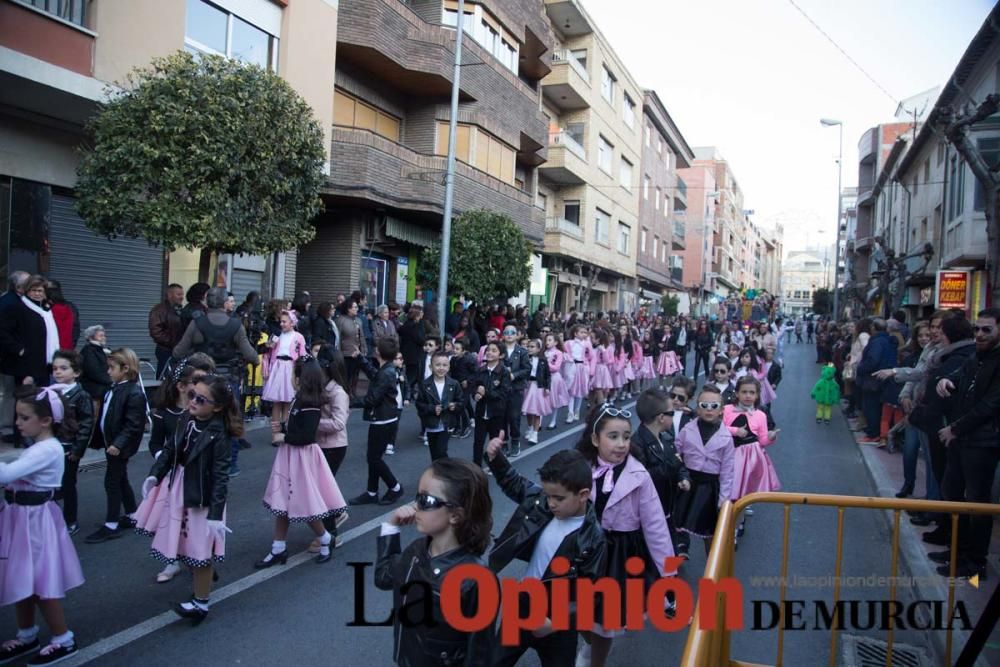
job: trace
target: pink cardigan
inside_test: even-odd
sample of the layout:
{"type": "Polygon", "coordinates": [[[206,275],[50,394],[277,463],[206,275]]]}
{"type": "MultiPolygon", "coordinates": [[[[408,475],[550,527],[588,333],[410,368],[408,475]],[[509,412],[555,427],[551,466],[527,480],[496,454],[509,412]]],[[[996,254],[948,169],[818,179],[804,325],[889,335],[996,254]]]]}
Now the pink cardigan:
{"type": "Polygon", "coordinates": [[[735,445],[728,429],[723,424],[706,444],[702,444],[697,419],[692,419],[680,431],[675,440],[675,446],[687,469],[718,475],[720,483],[719,505],[732,496],[735,473],[735,445]]]}
{"type": "MultiPolygon", "coordinates": [[[[304,337],[297,331],[292,333],[292,342],[288,356],[294,361],[308,352],[304,337]]],[[[267,374],[277,358],[278,342],[262,356],[262,373],[267,374]]]]}
{"type": "Polygon", "coordinates": [[[763,446],[767,446],[773,443],[769,437],[767,425],[767,418],[764,412],[756,409],[750,412],[740,412],[735,405],[726,405],[723,414],[723,422],[729,429],[730,433],[735,437],[737,429],[731,426],[734,420],[741,414],[746,414],[749,428],[757,437],[759,442],[763,446]]]}
{"type": "MultiPolygon", "coordinates": [[[[658,494],[651,478],[645,467],[629,454],[624,468],[611,493],[602,515],[601,524],[604,529],[624,532],[642,530],[650,554],[662,577],[674,575],[677,571],[665,571],[664,566],[664,559],[675,555],[669,532],[658,494]]],[[[590,498],[597,499],[597,481],[593,481],[590,498]]]]}
{"type": "Polygon", "coordinates": [[[551,373],[559,373],[564,362],[564,353],[556,348],[544,351],[545,356],[551,373]]]}
{"type": "Polygon", "coordinates": [[[317,431],[317,442],[321,448],[331,448],[346,447],[348,443],[347,432],[346,428],[350,410],[350,400],[348,395],[342,387],[333,380],[326,385],[325,390],[330,399],[322,408],[320,421],[317,431]]]}

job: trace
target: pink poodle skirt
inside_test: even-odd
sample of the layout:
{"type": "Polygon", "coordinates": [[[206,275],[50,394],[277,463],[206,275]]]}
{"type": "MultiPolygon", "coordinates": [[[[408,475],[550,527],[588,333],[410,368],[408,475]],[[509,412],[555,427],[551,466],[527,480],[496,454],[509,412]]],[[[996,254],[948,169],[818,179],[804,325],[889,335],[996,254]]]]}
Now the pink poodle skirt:
{"type": "Polygon", "coordinates": [[[9,504],[0,501],[0,606],[5,606],[36,595],[42,599],[59,599],[64,597],[67,590],[80,586],[85,581],[75,548],[69,535],[59,506],[52,501],[36,506],[9,504]]]}
{"type": "Polygon", "coordinates": [[[545,395],[546,391],[538,387],[536,382],[531,382],[525,394],[522,406],[522,414],[528,415],[545,416],[551,414],[553,410],[551,397],[545,395]]]}
{"type": "Polygon", "coordinates": [[[577,363],[572,361],[563,365],[565,366],[567,390],[571,397],[580,398],[586,397],[590,390],[589,366],[585,363],[577,363]]]}
{"type": "Polygon", "coordinates": [[[658,374],[662,376],[669,376],[682,371],[683,369],[675,352],[670,351],[668,352],[662,352],[659,356],[657,367],[658,374]]]}
{"type": "MultiPolygon", "coordinates": [[[[208,507],[184,508],[183,488],[184,466],[178,466],[173,474],[173,480],[168,474],[143,500],[135,514],[136,532],[153,537],[149,556],[166,563],[180,562],[190,567],[206,567],[215,562],[222,562],[225,557],[225,538],[215,539],[208,528],[208,507]]],[[[226,521],[224,510],[222,520],[226,521]]]]}
{"type": "Polygon", "coordinates": [[[650,356],[645,356],[641,366],[637,374],[638,379],[650,379],[648,380],[656,379],[656,371],[653,358],[650,356]]]}
{"type": "Polygon", "coordinates": [[[635,369],[631,360],[627,361],[626,362],[623,370],[625,382],[631,382],[637,379],[635,369]]]}
{"type": "Polygon", "coordinates": [[[553,410],[557,410],[570,404],[570,395],[568,391],[567,385],[561,373],[556,372],[551,374],[550,389],[549,398],[551,402],[553,410]]]}
{"type": "Polygon", "coordinates": [[[760,401],[761,405],[770,405],[776,398],[776,392],[770,382],[766,378],[761,381],[761,390],[760,401]]]}
{"type": "Polygon", "coordinates": [[[615,388],[614,380],[612,376],[612,371],[607,365],[599,363],[596,368],[592,384],[592,389],[599,390],[606,390],[615,388]]]}
{"type": "Polygon", "coordinates": [[[779,491],[781,486],[772,462],[765,449],[757,442],[735,447],[733,501],[752,492],[779,491]]]}
{"type": "Polygon", "coordinates": [[[345,501],[318,444],[314,443],[306,446],[295,446],[282,443],[277,451],[263,500],[264,505],[273,515],[286,517],[292,522],[310,522],[345,513],[347,509],[345,501]]]}
{"type": "Polygon", "coordinates": [[[269,370],[269,374],[263,388],[262,399],[269,402],[290,403],[295,395],[293,380],[294,362],[289,360],[275,360],[269,370]]]}

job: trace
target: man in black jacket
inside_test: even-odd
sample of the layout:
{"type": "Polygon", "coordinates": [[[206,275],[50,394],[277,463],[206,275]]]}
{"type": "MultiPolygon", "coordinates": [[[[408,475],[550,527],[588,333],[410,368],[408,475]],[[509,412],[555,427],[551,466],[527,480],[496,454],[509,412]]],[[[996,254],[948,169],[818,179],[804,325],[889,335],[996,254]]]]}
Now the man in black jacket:
{"type": "Polygon", "coordinates": [[[413,391],[421,379],[420,372],[420,364],[424,343],[427,337],[427,326],[423,319],[423,309],[418,306],[412,305],[407,312],[407,319],[400,327],[398,332],[399,340],[399,350],[402,354],[406,369],[407,384],[413,391]]]}
{"type": "MultiPolygon", "coordinates": [[[[4,408],[1,413],[6,426],[9,417],[9,425],[13,426],[14,412],[14,393],[22,346],[19,341],[16,325],[21,319],[14,313],[22,308],[26,308],[21,300],[30,275],[23,271],[15,271],[8,277],[7,290],[0,298],[0,323],[7,323],[0,327],[0,393],[3,397],[4,408]]],[[[20,439],[16,427],[11,435],[2,437],[4,442],[14,442],[20,439]]]]}
{"type": "Polygon", "coordinates": [[[524,395],[531,369],[531,363],[526,349],[517,343],[517,329],[511,325],[506,325],[503,331],[503,361],[510,373],[511,379],[511,389],[506,408],[505,429],[510,438],[509,454],[512,458],[520,455],[521,420],[524,395]]]}
{"type": "Polygon", "coordinates": [[[402,397],[398,388],[398,373],[393,363],[398,352],[397,341],[383,337],[376,345],[376,357],[380,366],[364,398],[363,419],[369,422],[367,450],[368,477],[366,491],[348,501],[350,505],[378,504],[391,505],[403,496],[403,489],[384,460],[385,449],[393,440],[402,407],[402,397]],[[384,496],[379,500],[378,491],[380,478],[388,488],[384,496]]]}
{"type": "MultiPolygon", "coordinates": [[[[991,503],[991,489],[1000,456],[1000,327],[1000,308],[991,308],[979,312],[974,328],[976,352],[974,357],[969,358],[958,372],[940,380],[936,388],[939,395],[947,399],[946,414],[949,423],[937,433],[947,449],[947,461],[942,488],[945,500],[984,503],[991,503]]],[[[985,573],[993,520],[991,515],[960,515],[959,520],[958,548],[956,576],[967,577],[985,573]]],[[[943,576],[950,576],[950,551],[930,554],[931,559],[943,564],[937,570],[943,576]]]]}

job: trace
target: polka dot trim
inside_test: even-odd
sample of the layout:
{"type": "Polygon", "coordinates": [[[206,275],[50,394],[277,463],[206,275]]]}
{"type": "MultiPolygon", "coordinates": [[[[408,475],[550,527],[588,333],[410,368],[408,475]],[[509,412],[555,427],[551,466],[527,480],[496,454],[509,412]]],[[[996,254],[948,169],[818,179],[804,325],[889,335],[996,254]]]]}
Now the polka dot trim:
{"type": "Polygon", "coordinates": [[[178,554],[175,558],[171,558],[156,549],[150,549],[150,556],[156,560],[168,564],[179,562],[189,567],[196,568],[206,567],[214,564],[224,562],[225,557],[216,555],[207,560],[202,560],[191,558],[182,554],[178,554]]]}
{"type": "Polygon", "coordinates": [[[263,505],[272,515],[282,517],[287,517],[291,523],[307,523],[325,519],[332,516],[337,516],[346,513],[348,509],[346,506],[341,508],[329,510],[323,513],[306,517],[289,517],[286,510],[282,510],[271,507],[266,501],[263,501],[263,505]]]}

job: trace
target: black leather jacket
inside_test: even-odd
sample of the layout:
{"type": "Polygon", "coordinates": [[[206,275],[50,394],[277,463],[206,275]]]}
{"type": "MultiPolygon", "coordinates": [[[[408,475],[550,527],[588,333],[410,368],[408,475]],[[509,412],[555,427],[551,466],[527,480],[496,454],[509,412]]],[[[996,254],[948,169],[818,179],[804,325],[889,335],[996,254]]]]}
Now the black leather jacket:
{"type": "Polygon", "coordinates": [[[535,377],[530,376],[531,368],[531,357],[528,358],[528,362],[529,382],[533,379],[536,383],[539,389],[551,389],[551,372],[549,369],[547,360],[542,354],[539,358],[535,377]]]}
{"type": "Polygon", "coordinates": [[[398,411],[396,399],[398,388],[398,372],[391,361],[382,365],[375,376],[363,400],[363,420],[368,421],[385,421],[398,417],[398,411]]]}
{"type": "MultiPolygon", "coordinates": [[[[103,428],[95,429],[95,434],[100,434],[102,439],[94,441],[102,448],[115,447],[119,449],[121,458],[131,458],[138,450],[147,424],[147,406],[145,394],[137,381],[126,381],[113,386],[109,404],[103,423],[103,428]]],[[[97,419],[99,425],[101,420],[98,414],[97,419]]]]}
{"type": "Polygon", "coordinates": [[[82,373],[79,381],[87,393],[95,400],[102,401],[107,391],[112,385],[107,369],[107,355],[102,346],[88,341],[82,346],[80,351],[81,357],[82,373]]]}
{"type": "MultiPolygon", "coordinates": [[[[529,563],[539,535],[553,518],[547,499],[541,487],[517,473],[501,452],[492,460],[488,460],[488,464],[503,492],[519,505],[509,522],[495,542],[489,557],[490,568],[495,572],[499,572],[516,558],[529,563]]],[[[588,502],[586,513],[581,527],[565,537],[553,556],[564,556],[572,563],[566,578],[597,578],[605,575],[606,540],[592,503],[588,502]]],[[[547,568],[542,580],[550,580],[556,576],[547,568]]]]}
{"type": "Polygon", "coordinates": [[[663,432],[658,439],[646,426],[640,425],[631,439],[631,453],[649,472],[658,493],[665,516],[670,516],[679,490],[677,485],[681,481],[690,479],[689,473],[674,445],[674,436],[670,429],[663,432]]]}
{"type": "Polygon", "coordinates": [[[509,357],[505,345],[501,344],[501,362],[505,364],[512,375],[511,391],[522,391],[526,388],[531,367],[530,358],[528,354],[527,349],[519,345],[515,345],[509,357]]]}
{"type": "Polygon", "coordinates": [[[485,366],[479,370],[474,383],[473,392],[474,396],[480,386],[484,387],[486,392],[482,399],[477,401],[475,410],[476,418],[484,418],[488,410],[490,418],[500,417],[504,415],[511,390],[511,377],[506,366],[501,361],[492,372],[485,366]]]}
{"type": "Polygon", "coordinates": [[[426,428],[434,428],[439,420],[446,429],[453,429],[457,424],[459,414],[464,410],[465,399],[459,383],[450,377],[445,377],[444,395],[439,398],[433,375],[419,383],[418,391],[415,401],[418,414],[422,424],[426,428]],[[437,405],[442,405],[442,411],[440,417],[435,414],[437,405]],[[454,410],[448,410],[448,405],[452,403],[456,404],[454,410]]]}
{"type": "Polygon", "coordinates": [[[949,404],[947,412],[953,433],[958,437],[961,445],[976,447],[1000,447],[1000,345],[984,352],[978,352],[967,360],[960,370],[951,376],[956,388],[948,400],[949,404]]]}
{"type": "Polygon", "coordinates": [[[195,421],[186,415],[180,418],[173,434],[167,438],[161,453],[152,466],[150,475],[161,481],[170,473],[173,484],[175,471],[178,465],[184,466],[183,499],[184,507],[195,508],[208,507],[208,520],[222,520],[227,498],[231,451],[231,443],[221,416],[216,416],[206,422],[195,421]],[[191,442],[185,452],[185,442],[189,428],[197,427],[198,432],[192,433],[191,442]]]}
{"type": "Polygon", "coordinates": [[[71,442],[64,443],[64,447],[79,458],[83,457],[93,435],[95,420],[93,410],[93,404],[89,395],[80,384],[76,384],[72,389],[62,395],[70,407],[77,424],[77,430],[71,442]]]}
{"type": "MultiPolygon", "coordinates": [[[[492,624],[477,633],[466,633],[453,629],[445,622],[440,605],[440,591],[445,575],[454,567],[467,564],[486,566],[482,558],[460,547],[433,558],[427,551],[429,538],[418,539],[401,552],[399,534],[378,537],[375,584],[380,590],[393,590],[394,626],[394,661],[402,667],[487,667],[491,666],[494,633],[492,624]],[[424,603],[425,587],[417,585],[409,586],[404,593],[400,588],[412,582],[422,582],[428,585],[433,599],[429,605],[424,603]],[[412,623],[400,623],[400,615],[413,614],[412,623]],[[431,619],[422,619],[426,607],[430,607],[431,619]]],[[[472,580],[465,580],[461,590],[461,609],[470,618],[478,607],[478,588],[472,580]]]]}

